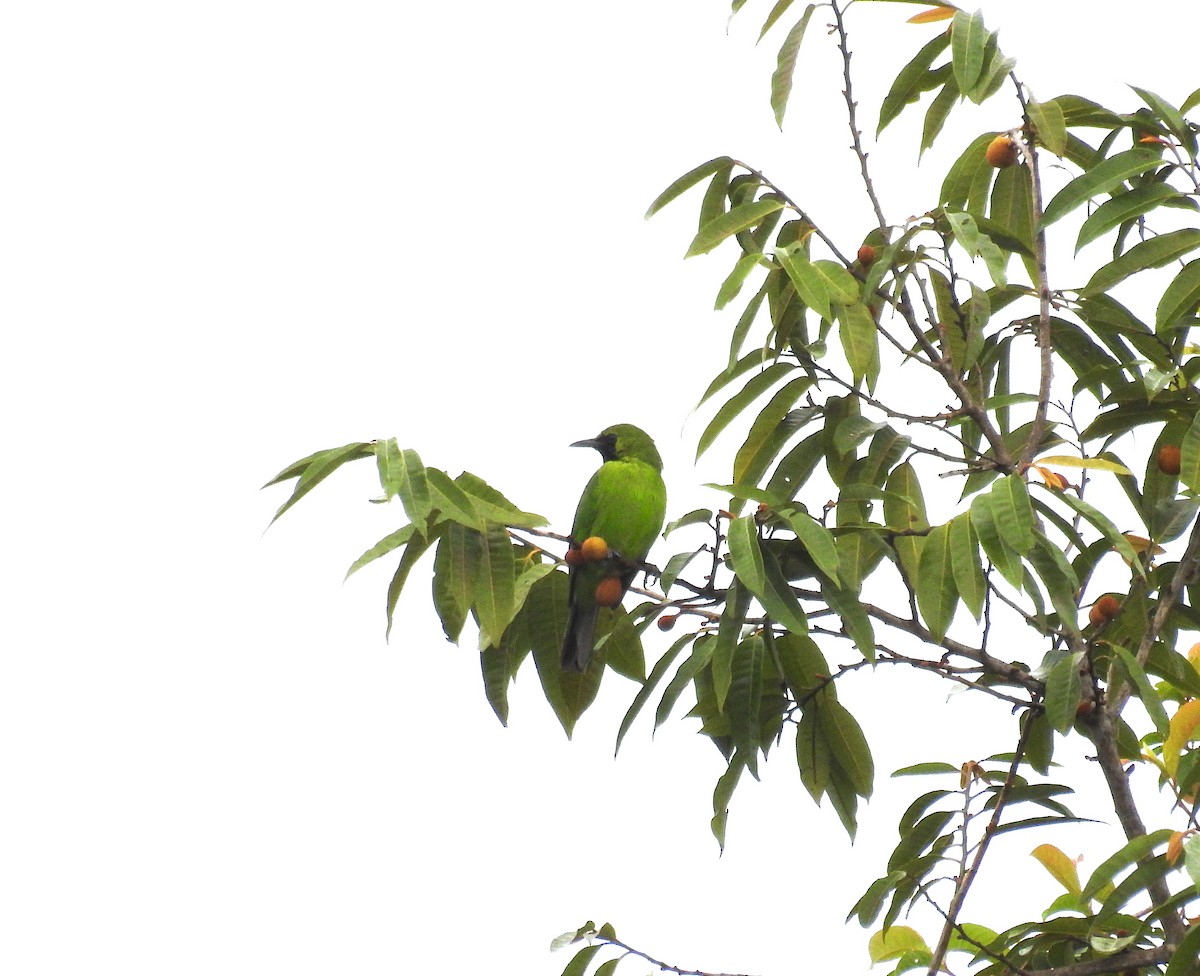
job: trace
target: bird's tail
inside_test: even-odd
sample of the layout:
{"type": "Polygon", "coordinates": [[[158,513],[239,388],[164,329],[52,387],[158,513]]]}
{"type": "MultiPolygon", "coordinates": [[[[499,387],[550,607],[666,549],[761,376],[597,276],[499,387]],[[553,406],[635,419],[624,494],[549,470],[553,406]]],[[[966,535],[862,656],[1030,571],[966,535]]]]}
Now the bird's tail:
{"type": "Polygon", "coordinates": [[[570,608],[565,637],[562,649],[561,668],[565,671],[584,672],[591,658],[594,647],[598,607],[594,604],[589,607],[574,606],[570,608]]]}

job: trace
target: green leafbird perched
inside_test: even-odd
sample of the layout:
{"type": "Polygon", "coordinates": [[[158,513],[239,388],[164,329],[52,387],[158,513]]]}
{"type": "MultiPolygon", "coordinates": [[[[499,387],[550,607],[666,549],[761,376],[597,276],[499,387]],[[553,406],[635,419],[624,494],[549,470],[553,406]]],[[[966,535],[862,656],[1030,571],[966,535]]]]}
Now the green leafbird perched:
{"type": "Polygon", "coordinates": [[[579,501],[572,527],[569,613],[562,653],[562,670],[585,671],[594,648],[597,617],[600,606],[615,606],[622,598],[663,525],[666,507],[666,490],[661,474],[662,460],[651,438],[639,428],[626,423],[609,427],[594,438],[577,442],[570,446],[596,448],[604,461],[589,481],[579,501]],[[609,554],[601,559],[587,558],[578,550],[583,541],[596,536],[606,541],[609,554]],[[597,587],[602,587],[598,602],[597,587]]]}

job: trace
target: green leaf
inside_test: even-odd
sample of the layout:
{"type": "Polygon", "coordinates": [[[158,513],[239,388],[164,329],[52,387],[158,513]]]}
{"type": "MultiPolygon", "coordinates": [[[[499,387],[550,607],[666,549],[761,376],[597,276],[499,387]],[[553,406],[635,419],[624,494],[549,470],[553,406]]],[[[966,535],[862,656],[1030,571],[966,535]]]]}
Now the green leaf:
{"type": "Polygon", "coordinates": [[[990,493],[976,496],[973,500],[970,509],[971,521],[985,553],[993,565],[1014,588],[1021,588],[1024,576],[1024,568],[1019,554],[1010,547],[995,518],[993,500],[990,493]]]}
{"type": "Polygon", "coordinates": [[[1172,956],[1165,972],[1165,976],[1195,976],[1195,960],[1200,957],[1200,926],[1191,926],[1172,956]]]}
{"type": "Polygon", "coordinates": [[[1138,175],[1162,163],[1158,153],[1147,149],[1132,149],[1102,161],[1069,183],[1053,197],[1043,213],[1042,226],[1047,226],[1069,213],[1092,197],[1111,192],[1131,177],[1138,175]]]}
{"type": "Polygon", "coordinates": [[[1194,318],[1197,307],[1200,303],[1200,258],[1186,264],[1167,287],[1157,307],[1155,331],[1161,334],[1174,327],[1184,317],[1194,318]]]}
{"type": "Polygon", "coordinates": [[[933,528],[926,538],[921,556],[918,577],[914,582],[918,606],[935,642],[941,642],[953,618],[959,598],[953,574],[949,527],[945,524],[933,528]]]}
{"type": "Polygon", "coordinates": [[[692,187],[724,168],[731,168],[734,162],[729,156],[721,156],[710,160],[696,167],[676,180],[661,193],[651,204],[645,215],[647,219],[692,187]]]}
{"type": "Polygon", "coordinates": [[[1119,257],[1098,269],[1092,276],[1080,294],[1086,297],[1109,291],[1113,286],[1133,274],[1146,269],[1160,267],[1179,259],[1200,245],[1200,229],[1184,228],[1150,238],[1135,245],[1119,257]]]}
{"type": "Polygon", "coordinates": [[[839,554],[832,535],[829,530],[805,513],[786,510],[779,513],[784,518],[819,570],[835,582],[839,581],[838,566],[839,554]]]}
{"type": "Polygon", "coordinates": [[[419,534],[410,539],[405,548],[387,591],[386,600],[386,624],[385,637],[390,637],[396,605],[403,587],[412,568],[428,548],[439,537],[440,529],[424,537],[419,534]]]}
{"type": "Polygon", "coordinates": [[[348,578],[354,573],[367,564],[393,551],[408,542],[415,532],[417,527],[411,523],[406,525],[384,537],[355,560],[348,570],[344,578],[348,578]]]}
{"type": "Polygon", "coordinates": [[[1081,698],[1081,692],[1079,674],[1079,665],[1082,655],[1078,654],[1064,653],[1050,669],[1046,677],[1045,709],[1047,717],[1055,731],[1064,734],[1072,727],[1076,716],[1076,709],[1081,698]]]}
{"type": "Polygon", "coordinates": [[[1200,491],[1200,413],[1197,413],[1190,424],[1181,442],[1181,468],[1179,476],[1180,481],[1190,489],[1194,491],[1200,491]]]}
{"type": "Polygon", "coordinates": [[[707,253],[730,237],[759,223],[766,216],[782,209],[785,204],[781,199],[769,197],[738,206],[710,220],[701,228],[686,252],[685,258],[707,253]]]}
{"type": "Polygon", "coordinates": [[[1046,488],[1056,499],[1068,505],[1098,529],[1111,544],[1134,569],[1140,575],[1144,575],[1144,569],[1126,535],[1105,515],[1089,503],[1069,492],[1057,492],[1052,489],[1046,488]]]}
{"type": "Polygon", "coordinates": [[[978,541],[968,513],[961,513],[948,523],[951,560],[955,586],[964,603],[977,621],[981,618],[986,592],[986,583],[980,557],[978,541]]]}
{"type": "Polygon", "coordinates": [[[642,685],[620,724],[614,751],[614,758],[618,753],[624,738],[638,715],[678,656],[696,637],[695,633],[684,635],[675,641],[664,655],[656,663],[649,676],[642,685]]]}
{"type": "Polygon", "coordinates": [[[921,93],[929,89],[928,77],[933,60],[946,49],[950,42],[950,32],[943,32],[924,45],[914,58],[899,72],[881,105],[880,114],[876,135],[880,134],[887,125],[897,117],[906,105],[917,102],[921,93]]]}
{"type": "Polygon", "coordinates": [[[852,714],[837,700],[827,699],[821,701],[818,707],[818,714],[822,729],[830,747],[833,758],[845,772],[856,794],[865,798],[870,797],[873,788],[874,770],[873,761],[868,744],[859,724],[852,714]]]}
{"type": "Polygon", "coordinates": [[[760,706],[763,689],[763,667],[765,648],[762,636],[754,635],[740,642],[735,649],[732,671],[732,681],[724,710],[729,716],[731,732],[738,753],[746,763],[751,775],[758,779],[757,757],[760,746],[759,734],[760,726],[760,706]]]}
{"type": "Polygon", "coordinates": [[[472,602],[474,570],[482,543],[479,534],[456,523],[448,523],[439,542],[434,562],[433,601],[447,639],[457,644],[472,602]]]}
{"type": "Polygon", "coordinates": [[[1169,185],[1159,182],[1150,182],[1135,187],[1131,190],[1117,194],[1103,203],[1089,215],[1080,228],[1075,247],[1076,253],[1087,244],[1127,221],[1143,215],[1161,205],[1168,199],[1181,198],[1181,194],[1169,185]]]}
{"type": "Polygon", "coordinates": [[[1034,546],[1034,517],[1025,482],[1019,475],[1012,474],[996,481],[989,494],[994,518],[999,531],[1003,534],[1006,545],[1019,555],[1026,555],[1034,546]]]}
{"type": "MultiPolygon", "coordinates": [[[[715,310],[721,310],[739,294],[749,273],[764,260],[763,255],[759,253],[745,253],[737,262],[734,268],[721,285],[715,303],[715,310]]],[[[736,362],[736,351],[731,350],[731,362],[736,362]]],[[[761,304],[762,297],[757,297],[757,304],[761,304]]],[[[759,294],[765,297],[765,291],[759,294]]]]}
{"type": "Polygon", "coordinates": [[[372,456],[374,452],[372,443],[355,442],[341,447],[319,451],[286,467],[263,486],[265,488],[295,477],[299,479],[294,487],[291,495],[277,511],[271,520],[271,525],[318,484],[344,463],[372,456]]]}
{"type": "Polygon", "coordinates": [[[1126,648],[1114,643],[1111,649],[1116,655],[1121,669],[1128,681],[1129,680],[1155,726],[1156,731],[1165,739],[1169,732],[1169,720],[1163,707],[1162,702],[1141,665],[1126,648]]]}
{"type": "Polygon", "coordinates": [[[777,2],[764,22],[761,29],[757,40],[761,41],[762,39],[771,28],[790,7],[794,0],[777,0],[777,2]]]}
{"type": "Polygon", "coordinates": [[[867,306],[857,301],[850,304],[837,304],[832,307],[839,324],[839,338],[856,387],[865,379],[869,389],[874,389],[880,370],[878,327],[867,306]]]}
{"type": "Polygon", "coordinates": [[[430,489],[434,506],[443,518],[456,522],[469,528],[484,530],[485,520],[479,515],[470,496],[441,469],[426,468],[426,479],[430,489]]]}
{"type": "Polygon", "coordinates": [[[744,387],[721,407],[700,436],[697,446],[696,458],[699,459],[732,420],[783,376],[788,374],[797,368],[794,364],[780,361],[772,364],[751,378],[744,387]]]}
{"type": "Polygon", "coordinates": [[[963,92],[970,92],[979,80],[984,64],[984,55],[989,37],[989,33],[984,24],[982,13],[969,14],[961,10],[955,14],[950,32],[951,42],[953,72],[958,88],[963,92]]]}
{"type": "Polygon", "coordinates": [[[516,611],[516,564],[513,547],[506,530],[501,526],[489,525],[485,535],[485,542],[474,578],[474,605],[484,644],[499,645],[505,629],[511,621],[516,611]]]}
{"type": "Polygon", "coordinates": [[[1059,547],[1053,544],[1042,535],[1038,533],[1034,546],[1027,555],[1030,563],[1046,589],[1055,610],[1059,615],[1062,627],[1071,635],[1078,634],[1077,610],[1077,594],[1079,583],[1072,567],[1059,547]]]}
{"type": "Polygon", "coordinates": [[[1063,157],[1066,151],[1066,125],[1063,110],[1054,100],[1043,103],[1031,98],[1028,103],[1028,113],[1036,131],[1037,141],[1056,156],[1063,157]]]}
{"type": "MultiPolygon", "coordinates": [[[[790,381],[775,393],[753,422],[746,439],[739,448],[734,459],[733,480],[736,484],[755,480],[752,473],[761,473],[774,457],[781,442],[774,452],[769,452],[768,447],[795,402],[812,386],[814,381],[805,375],[790,381]]],[[[790,437],[790,429],[783,432],[790,437]]]]}
{"type": "Polygon", "coordinates": [[[772,76],[771,89],[771,104],[777,124],[781,129],[783,119],[791,92],[795,68],[799,50],[803,37],[816,5],[810,4],[800,19],[790,30],[778,53],[777,66],[772,76]]]}

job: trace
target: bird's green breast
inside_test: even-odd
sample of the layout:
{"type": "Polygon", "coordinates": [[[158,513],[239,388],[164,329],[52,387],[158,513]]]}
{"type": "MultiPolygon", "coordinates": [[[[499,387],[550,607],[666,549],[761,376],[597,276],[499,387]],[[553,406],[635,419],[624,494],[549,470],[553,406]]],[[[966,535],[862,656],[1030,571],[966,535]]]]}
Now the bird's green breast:
{"type": "Polygon", "coordinates": [[[571,534],[577,543],[590,536],[600,536],[627,561],[635,562],[643,560],[661,529],[665,517],[666,501],[665,486],[659,471],[640,459],[626,458],[606,462],[594,473],[580,500],[571,534]]]}

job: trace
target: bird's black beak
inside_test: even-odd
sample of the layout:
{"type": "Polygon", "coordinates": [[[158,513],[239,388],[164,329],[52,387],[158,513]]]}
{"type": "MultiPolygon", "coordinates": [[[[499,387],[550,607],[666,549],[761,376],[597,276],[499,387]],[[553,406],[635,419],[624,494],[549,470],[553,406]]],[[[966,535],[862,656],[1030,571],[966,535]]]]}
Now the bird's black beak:
{"type": "Polygon", "coordinates": [[[572,447],[587,448],[592,448],[597,450],[601,450],[602,446],[599,438],[592,438],[574,442],[568,445],[572,447]]]}

